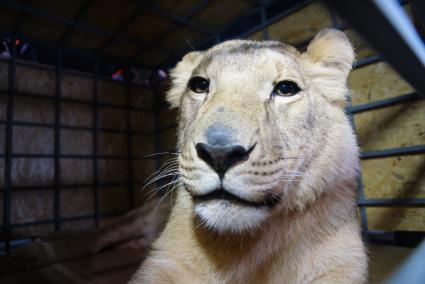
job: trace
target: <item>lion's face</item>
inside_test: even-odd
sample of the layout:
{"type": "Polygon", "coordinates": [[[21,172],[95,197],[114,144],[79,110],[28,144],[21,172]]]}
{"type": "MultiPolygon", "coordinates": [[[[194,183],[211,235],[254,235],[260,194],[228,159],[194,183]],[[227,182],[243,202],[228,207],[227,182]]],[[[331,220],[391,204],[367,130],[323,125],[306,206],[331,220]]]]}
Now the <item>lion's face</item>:
{"type": "Polygon", "coordinates": [[[179,159],[180,178],[193,199],[194,213],[206,226],[219,231],[239,232],[259,226],[269,216],[285,210],[301,209],[324,191],[330,182],[343,181],[345,175],[354,176],[354,170],[343,169],[343,175],[335,164],[339,158],[353,162],[347,168],[355,168],[356,162],[351,158],[357,154],[351,150],[348,157],[344,146],[339,143],[346,143],[352,146],[355,141],[343,110],[346,91],[346,79],[353,60],[353,51],[346,37],[340,32],[328,30],[317,35],[304,54],[291,47],[278,42],[231,41],[220,44],[204,52],[188,53],[173,71],[173,85],[167,97],[171,104],[180,108],[179,135],[178,147],[181,152],[179,159]]]}

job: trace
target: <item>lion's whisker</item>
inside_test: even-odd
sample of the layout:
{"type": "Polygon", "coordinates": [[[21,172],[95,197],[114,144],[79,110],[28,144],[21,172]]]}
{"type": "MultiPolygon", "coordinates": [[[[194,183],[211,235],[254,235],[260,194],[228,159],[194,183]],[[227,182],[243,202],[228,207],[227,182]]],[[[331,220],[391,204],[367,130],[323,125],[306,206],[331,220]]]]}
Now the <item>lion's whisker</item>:
{"type": "Polygon", "coordinates": [[[156,156],[167,155],[176,155],[176,156],[180,155],[180,152],[158,152],[160,153],[156,153],[145,155],[137,155],[134,157],[138,158],[143,159],[156,156]]]}
{"type": "Polygon", "coordinates": [[[165,170],[161,172],[156,176],[152,178],[148,181],[145,183],[145,187],[150,184],[159,180],[169,175],[169,173],[176,172],[174,173],[178,173],[179,171],[177,167],[170,167],[165,170]]]}
{"type": "Polygon", "coordinates": [[[177,166],[177,162],[178,163],[176,159],[171,159],[165,162],[160,166],[158,170],[153,173],[148,177],[147,177],[145,182],[147,182],[154,176],[160,172],[166,169],[163,168],[167,167],[168,169],[168,166],[174,163],[176,163],[177,166]]]}
{"type": "Polygon", "coordinates": [[[144,183],[144,187],[145,187],[161,178],[162,178],[162,176],[172,170],[178,170],[178,165],[173,164],[169,163],[170,164],[165,167],[167,168],[161,169],[161,168],[147,178],[144,183]]]}
{"type": "MultiPolygon", "coordinates": [[[[148,200],[153,197],[153,195],[157,194],[160,191],[164,188],[169,186],[173,185],[173,184],[179,186],[177,185],[181,183],[182,182],[178,179],[172,179],[174,180],[170,182],[165,185],[162,186],[157,188],[154,188],[150,194],[147,198],[148,200]]],[[[174,190],[174,185],[173,187],[174,190]]]]}

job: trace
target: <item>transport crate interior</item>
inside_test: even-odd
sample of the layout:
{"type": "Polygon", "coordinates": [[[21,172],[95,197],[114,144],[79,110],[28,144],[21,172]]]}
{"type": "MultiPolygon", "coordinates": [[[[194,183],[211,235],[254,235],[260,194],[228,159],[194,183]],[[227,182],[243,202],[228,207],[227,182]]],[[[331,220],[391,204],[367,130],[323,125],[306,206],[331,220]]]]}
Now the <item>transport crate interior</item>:
{"type": "MultiPolygon", "coordinates": [[[[100,229],[131,209],[143,205],[149,198],[167,191],[166,185],[172,178],[143,187],[145,181],[176,153],[177,111],[168,108],[164,95],[169,86],[169,71],[188,51],[205,49],[221,41],[235,38],[279,40],[303,49],[320,29],[333,27],[344,31],[355,47],[356,61],[348,81],[352,94],[346,110],[353,122],[361,152],[361,171],[358,178],[358,213],[364,239],[370,246],[370,283],[379,283],[392,274],[423,240],[425,225],[425,103],[421,94],[397,67],[383,59],[381,52],[375,51],[343,16],[322,2],[289,0],[279,1],[234,0],[228,1],[209,0],[109,1],[83,0],[71,1],[13,0],[0,2],[0,208],[0,283],[16,283],[39,279],[45,283],[125,283],[140,264],[147,252],[130,250],[107,250],[96,255],[37,270],[15,273],[7,268],[7,257],[14,249],[53,232],[73,232],[100,229]],[[160,193],[156,193],[155,188],[164,186],[160,193]]],[[[414,10],[416,1],[397,1],[412,22],[421,30],[425,13],[414,10]]]]}

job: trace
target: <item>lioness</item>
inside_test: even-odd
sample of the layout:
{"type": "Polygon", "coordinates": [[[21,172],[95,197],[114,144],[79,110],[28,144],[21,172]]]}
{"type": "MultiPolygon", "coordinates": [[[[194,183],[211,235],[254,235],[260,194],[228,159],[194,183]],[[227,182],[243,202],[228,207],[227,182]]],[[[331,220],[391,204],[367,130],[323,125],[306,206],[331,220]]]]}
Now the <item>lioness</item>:
{"type": "Polygon", "coordinates": [[[134,283],[364,283],[366,276],[367,262],[356,215],[355,177],[359,164],[356,140],[344,109],[348,89],[346,83],[354,58],[353,48],[345,35],[340,31],[328,29],[320,32],[308,46],[306,52],[301,53],[293,47],[274,41],[235,40],[224,42],[202,52],[190,52],[172,71],[172,87],[166,96],[172,107],[179,107],[178,149],[182,152],[178,157],[180,176],[184,187],[177,190],[178,195],[169,220],[163,232],[153,244],[153,250],[130,282],[134,283]]]}
{"type": "MultiPolygon", "coordinates": [[[[233,40],[222,43],[202,52],[190,52],[172,71],[172,87],[166,96],[172,107],[179,107],[178,149],[179,173],[183,186],[177,189],[177,196],[167,224],[159,237],[153,244],[150,254],[130,282],[135,283],[363,283],[366,278],[367,262],[356,214],[355,178],[359,165],[357,143],[344,109],[348,91],[346,81],[354,59],[353,47],[341,31],[328,29],[320,32],[302,53],[292,47],[276,41],[263,41],[233,40]]],[[[169,202],[164,202],[154,211],[153,203],[129,213],[112,226],[80,237],[77,241],[39,242],[29,250],[16,253],[11,262],[18,266],[40,266],[84,254],[94,253],[107,246],[125,241],[132,246],[146,246],[160,232],[169,202]]]]}

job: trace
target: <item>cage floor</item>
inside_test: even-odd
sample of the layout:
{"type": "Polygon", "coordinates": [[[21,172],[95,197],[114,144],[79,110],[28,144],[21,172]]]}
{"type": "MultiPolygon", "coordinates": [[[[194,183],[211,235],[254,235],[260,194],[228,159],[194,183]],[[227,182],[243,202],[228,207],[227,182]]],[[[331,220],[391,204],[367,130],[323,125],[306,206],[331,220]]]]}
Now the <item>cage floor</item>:
{"type": "Polygon", "coordinates": [[[72,260],[60,263],[36,270],[31,270],[23,272],[11,272],[6,270],[6,260],[1,261],[0,275],[0,283],[4,284],[31,283],[36,283],[51,284],[49,283],[62,284],[89,284],[122,284],[127,283],[133,274],[139,267],[146,254],[146,250],[122,249],[113,249],[104,251],[96,255],[72,260]]]}
{"type": "MultiPolygon", "coordinates": [[[[116,249],[102,252],[94,256],[77,259],[53,265],[42,269],[16,273],[5,271],[6,266],[4,261],[2,261],[0,272],[0,279],[0,283],[6,284],[15,283],[41,283],[48,284],[53,283],[70,284],[83,283],[104,284],[113,283],[115,284],[126,283],[139,266],[145,255],[145,251],[141,250],[132,250],[116,249]]],[[[412,249],[400,247],[388,246],[379,246],[375,245],[370,247],[369,251],[370,259],[370,279],[369,283],[380,283],[390,275],[411,253],[412,249]]]]}

